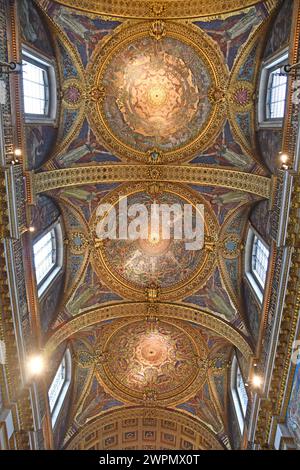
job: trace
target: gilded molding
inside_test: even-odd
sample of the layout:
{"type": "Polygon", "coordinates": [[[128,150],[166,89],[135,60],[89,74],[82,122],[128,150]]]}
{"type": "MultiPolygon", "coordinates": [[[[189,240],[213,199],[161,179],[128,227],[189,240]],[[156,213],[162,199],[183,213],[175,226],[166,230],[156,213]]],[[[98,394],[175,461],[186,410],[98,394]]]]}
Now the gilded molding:
{"type": "Polygon", "coordinates": [[[105,90],[102,85],[111,61],[119,52],[129,45],[140,39],[154,35],[157,41],[164,36],[177,40],[193,50],[201,59],[210,77],[211,83],[211,91],[210,98],[211,109],[199,132],[179,147],[164,151],[162,157],[164,162],[169,163],[177,161],[188,161],[195,155],[210,146],[224,125],[226,117],[226,99],[227,95],[225,92],[229,78],[228,70],[218,45],[201,29],[191,24],[187,25],[180,23],[156,21],[152,23],[145,22],[127,25],[116,29],[105,41],[99,43],[92,56],[86,72],[89,83],[92,88],[92,94],[99,98],[91,100],[87,110],[87,114],[90,125],[100,142],[115,155],[119,156],[124,161],[139,161],[143,164],[147,159],[147,152],[138,146],[134,146],[121,139],[112,129],[107,114],[107,104],[105,100],[105,90]]]}
{"type": "Polygon", "coordinates": [[[76,67],[78,74],[78,78],[65,79],[64,77],[63,68],[58,60],[57,67],[59,74],[59,86],[60,108],[59,119],[60,123],[59,128],[61,128],[63,121],[64,110],[78,110],[78,115],[71,127],[67,135],[60,135],[57,141],[51,158],[45,163],[44,167],[50,170],[52,161],[55,157],[61,154],[68,146],[72,140],[78,133],[85,117],[86,107],[86,84],[85,71],[78,52],[75,47],[70,41],[67,36],[62,30],[47,13],[46,9],[36,0],[34,0],[41,9],[48,23],[49,28],[56,39],[54,43],[57,59],[60,55],[57,39],[61,40],[76,67]],[[69,98],[70,94],[69,89],[78,89],[78,97],[77,101],[71,101],[69,98]]]}
{"type": "Polygon", "coordinates": [[[233,134],[237,141],[245,152],[261,165],[262,165],[261,159],[255,150],[255,144],[254,140],[250,141],[241,130],[237,123],[237,113],[250,112],[251,118],[251,128],[255,130],[255,110],[256,90],[257,80],[260,64],[259,58],[264,46],[264,42],[260,39],[267,33],[267,27],[270,22],[270,16],[259,26],[242,49],[235,63],[230,75],[227,105],[227,111],[233,134]],[[243,80],[239,80],[239,73],[242,66],[245,62],[257,42],[257,46],[254,76],[252,81],[243,80]]]}
{"type": "MultiPolygon", "coordinates": [[[[153,322],[150,320],[146,321],[145,331],[149,332],[159,328],[159,324],[163,324],[163,328],[175,328],[177,341],[179,336],[184,343],[189,345],[190,349],[185,364],[189,367],[188,372],[183,372],[176,377],[173,373],[172,378],[168,377],[168,387],[162,389],[150,380],[147,386],[140,389],[131,386],[124,380],[119,381],[119,378],[115,372],[116,366],[116,354],[119,354],[115,349],[111,350],[110,345],[117,336],[122,335],[122,331],[125,327],[127,333],[130,326],[134,331],[134,325],[138,328],[145,325],[143,318],[129,318],[127,317],[113,322],[102,330],[101,339],[98,345],[102,348],[97,350],[95,356],[90,359],[96,363],[96,376],[98,381],[103,385],[104,389],[109,390],[111,394],[122,402],[147,406],[151,408],[159,406],[174,406],[187,401],[192,398],[208,379],[208,374],[213,368],[212,361],[209,360],[209,350],[205,342],[191,325],[182,321],[166,319],[153,322]]],[[[177,343],[177,353],[179,358],[180,352],[180,347],[177,343]]],[[[120,351],[120,357],[124,357],[124,351],[120,351]]]]}
{"type": "Polygon", "coordinates": [[[32,176],[33,194],[37,194],[55,189],[66,187],[97,183],[109,183],[139,181],[155,181],[193,184],[203,186],[217,186],[250,193],[266,199],[270,198],[271,188],[271,179],[263,176],[217,167],[207,167],[199,165],[182,165],[178,166],[154,165],[136,165],[107,165],[79,166],[71,168],[41,172],[32,176]]]}
{"type": "Polygon", "coordinates": [[[242,257],[244,246],[244,242],[245,228],[242,238],[238,235],[227,231],[237,214],[240,213],[241,218],[244,211],[250,211],[253,203],[249,203],[238,207],[234,212],[230,214],[224,222],[221,228],[219,239],[218,262],[222,278],[228,293],[233,303],[245,322],[246,315],[244,311],[242,298],[237,296],[224,261],[227,259],[238,259],[239,267],[239,281],[242,282],[242,257]],[[226,246],[228,242],[235,243],[236,249],[229,252],[226,246]]]}
{"type": "MultiPolygon", "coordinates": [[[[145,19],[150,18],[168,18],[176,19],[197,18],[217,15],[221,15],[240,10],[260,3],[261,0],[239,0],[239,3],[235,0],[227,0],[225,4],[223,0],[162,0],[151,1],[141,0],[125,2],[121,0],[108,1],[104,0],[54,0],[58,3],[63,5],[83,12],[87,12],[105,17],[114,18],[133,18],[131,19],[141,18],[145,19]]],[[[278,3],[276,0],[268,0],[268,5],[274,6],[278,3]]],[[[38,0],[41,6],[46,5],[47,0],[38,0]]]]}
{"type": "Polygon", "coordinates": [[[70,320],[53,332],[45,345],[44,349],[46,356],[50,356],[61,343],[76,333],[86,328],[104,321],[109,320],[134,317],[138,319],[142,317],[146,318],[151,314],[158,318],[165,319],[176,319],[188,321],[209,329],[226,339],[240,350],[247,360],[252,356],[252,350],[247,340],[242,333],[220,318],[204,311],[184,304],[164,303],[156,303],[152,304],[141,302],[127,302],[122,303],[107,305],[89,311],[70,320]],[[154,308],[155,312],[151,313],[154,308]]]}
{"type": "MultiPolygon", "coordinates": [[[[91,254],[92,265],[99,278],[114,291],[118,293],[123,297],[133,300],[145,301],[149,295],[149,291],[153,286],[149,285],[145,287],[138,285],[116,272],[111,266],[110,261],[101,242],[96,235],[96,227],[99,222],[96,211],[92,217],[90,222],[91,230],[94,237],[94,247],[91,254]]],[[[178,300],[187,297],[204,285],[212,274],[216,265],[216,253],[209,247],[205,247],[203,251],[205,253],[196,269],[179,282],[172,284],[167,287],[159,287],[156,296],[162,301],[178,300]]],[[[164,193],[170,193],[177,196],[194,207],[198,204],[204,205],[205,209],[205,231],[213,246],[217,244],[219,229],[219,224],[213,211],[204,198],[198,193],[192,191],[188,188],[170,183],[165,183],[162,189],[164,193]]],[[[117,188],[101,200],[101,204],[108,204],[114,206],[119,202],[120,198],[126,197],[139,192],[150,192],[153,186],[143,183],[123,184],[117,188]]]]}
{"type": "MultiPolygon", "coordinates": [[[[291,202],[288,225],[288,238],[286,244],[292,251],[291,263],[288,277],[287,290],[282,311],[280,328],[278,334],[278,346],[276,351],[271,381],[268,394],[261,402],[258,418],[255,438],[255,442],[262,447],[274,443],[276,426],[272,426],[273,419],[277,420],[281,417],[286,417],[288,402],[284,401],[286,390],[291,374],[291,358],[294,351],[294,343],[299,316],[300,304],[299,273],[300,260],[299,213],[300,204],[299,199],[300,176],[298,174],[294,176],[294,187],[291,202]]],[[[298,130],[298,124],[293,130],[293,117],[298,120],[298,106],[292,107],[292,97],[293,89],[289,87],[287,100],[288,100],[289,111],[286,120],[286,125],[284,130],[283,149],[291,151],[290,156],[294,155],[295,145],[295,137],[298,130]]],[[[300,18],[299,14],[300,8],[300,1],[296,0],[294,6],[294,35],[291,55],[293,59],[293,63],[298,61],[299,50],[300,18]]]]}
{"type": "Polygon", "coordinates": [[[66,208],[77,218],[80,223],[81,227],[74,229],[67,225],[67,238],[65,242],[67,246],[67,257],[71,254],[79,255],[80,254],[85,255],[80,270],[74,278],[67,268],[66,273],[65,286],[69,286],[69,281],[72,280],[69,289],[65,289],[61,303],[66,306],[76,290],[86,271],[90,258],[89,228],[87,223],[79,210],[67,200],[62,197],[58,200],[61,204],[61,209],[65,223],[68,219],[67,218],[66,208]],[[76,232],[82,238],[83,244],[82,249],[79,249],[74,243],[74,239],[76,232]]]}

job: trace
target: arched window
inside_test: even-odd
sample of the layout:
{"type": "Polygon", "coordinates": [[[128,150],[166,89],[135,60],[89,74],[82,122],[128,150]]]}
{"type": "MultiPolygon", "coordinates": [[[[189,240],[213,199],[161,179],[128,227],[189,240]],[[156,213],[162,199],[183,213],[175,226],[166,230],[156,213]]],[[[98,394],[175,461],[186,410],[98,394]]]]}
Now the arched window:
{"type": "Polygon", "coordinates": [[[71,381],[71,355],[69,350],[67,349],[58,368],[51,384],[49,388],[48,393],[49,404],[52,420],[52,426],[54,427],[56,421],[59,414],[61,410],[71,381]]]}
{"type": "Polygon", "coordinates": [[[25,118],[26,122],[54,123],[56,116],[57,99],[56,92],[56,82],[54,65],[50,61],[24,46],[22,52],[22,73],[23,95],[25,118]]]}
{"type": "Polygon", "coordinates": [[[245,257],[245,271],[247,278],[259,301],[262,303],[268,268],[270,251],[268,246],[255,230],[250,226],[248,233],[246,246],[245,257]]]}
{"type": "Polygon", "coordinates": [[[287,87],[288,79],[286,74],[282,70],[283,66],[287,64],[288,58],[288,53],[285,51],[280,53],[263,63],[259,92],[258,115],[258,123],[261,128],[267,127],[271,128],[276,127],[282,127],[285,110],[287,87]]]}
{"type": "Polygon", "coordinates": [[[43,294],[60,271],[62,266],[62,244],[63,244],[61,227],[59,222],[56,222],[55,224],[37,237],[35,239],[33,243],[33,255],[36,278],[39,297],[43,294]]]}
{"type": "Polygon", "coordinates": [[[235,355],[232,362],[231,377],[231,392],[235,410],[239,424],[240,430],[242,434],[244,430],[244,425],[248,404],[248,396],[244,380],[236,357],[235,355]]]}

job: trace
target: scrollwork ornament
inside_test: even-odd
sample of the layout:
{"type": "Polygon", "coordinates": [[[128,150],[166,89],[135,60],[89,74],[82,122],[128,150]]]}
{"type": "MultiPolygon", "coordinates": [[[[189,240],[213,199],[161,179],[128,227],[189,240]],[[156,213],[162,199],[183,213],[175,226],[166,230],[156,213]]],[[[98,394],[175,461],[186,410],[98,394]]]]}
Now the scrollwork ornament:
{"type": "Polygon", "coordinates": [[[154,37],[157,41],[161,39],[165,36],[166,36],[166,26],[165,22],[160,20],[155,20],[151,25],[150,30],[149,32],[150,36],[154,37]]]}
{"type": "Polygon", "coordinates": [[[63,85],[61,95],[62,95],[63,103],[66,108],[75,109],[76,109],[81,106],[83,100],[84,94],[84,89],[80,81],[76,79],[69,79],[71,80],[66,80],[63,85]]]}
{"type": "Polygon", "coordinates": [[[148,175],[149,173],[149,178],[153,180],[158,180],[160,178],[161,174],[161,173],[160,169],[156,168],[152,168],[154,167],[150,168],[149,167],[148,175]]]}
{"type": "Polygon", "coordinates": [[[240,254],[243,247],[243,246],[240,239],[238,235],[230,234],[224,239],[220,242],[219,247],[220,252],[223,257],[227,259],[233,259],[237,258],[240,254]]]}
{"type": "Polygon", "coordinates": [[[249,82],[245,81],[237,81],[232,87],[229,94],[229,102],[234,109],[238,112],[246,111],[253,108],[255,99],[255,92],[253,84],[249,82]]]}
{"type": "Polygon", "coordinates": [[[161,16],[165,13],[166,9],[166,5],[163,3],[154,2],[153,4],[152,1],[149,5],[149,11],[150,15],[161,16]]]}
{"type": "Polygon", "coordinates": [[[103,101],[105,96],[105,91],[104,87],[100,86],[93,86],[89,88],[87,94],[87,101],[93,103],[99,103],[103,101]]]}
{"type": "Polygon", "coordinates": [[[217,87],[213,86],[209,91],[208,96],[210,101],[215,104],[216,103],[225,103],[227,95],[225,89],[221,87],[217,87]]]}
{"type": "Polygon", "coordinates": [[[69,245],[71,253],[77,255],[83,254],[88,248],[89,246],[89,241],[85,234],[82,232],[76,231],[74,231],[70,233],[69,240],[69,245]]]}

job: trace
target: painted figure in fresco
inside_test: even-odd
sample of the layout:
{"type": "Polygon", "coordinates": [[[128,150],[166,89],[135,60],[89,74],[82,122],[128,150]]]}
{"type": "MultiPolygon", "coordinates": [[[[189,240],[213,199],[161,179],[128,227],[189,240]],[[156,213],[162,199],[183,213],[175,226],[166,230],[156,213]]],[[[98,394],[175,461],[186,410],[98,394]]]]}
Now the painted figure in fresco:
{"type": "Polygon", "coordinates": [[[41,232],[48,227],[59,218],[60,212],[55,204],[52,199],[46,196],[40,195],[37,198],[37,204],[32,207],[32,223],[36,229],[37,233],[41,232]]]}
{"type": "Polygon", "coordinates": [[[82,409],[84,410],[77,415],[75,419],[78,425],[83,426],[90,419],[101,412],[105,406],[111,399],[111,398],[96,381],[95,377],[88,397],[82,409]]]}
{"type": "Polygon", "coordinates": [[[40,129],[38,127],[30,129],[27,139],[27,143],[28,159],[30,160],[32,169],[33,168],[37,168],[35,167],[38,166],[42,156],[43,156],[43,152],[44,144],[45,144],[43,136],[40,129]]]}
{"type": "Polygon", "coordinates": [[[71,150],[57,158],[58,162],[62,164],[67,167],[71,165],[79,160],[88,154],[93,152],[95,145],[93,144],[91,145],[85,144],[77,148],[71,150]]]}
{"type": "Polygon", "coordinates": [[[102,411],[106,411],[114,407],[123,405],[123,403],[111,397],[103,388],[99,383],[95,375],[92,380],[90,388],[88,394],[75,419],[76,426],[82,426],[95,417],[102,411]]]}
{"type": "Polygon", "coordinates": [[[264,18],[261,12],[254,7],[248,11],[248,13],[233,26],[226,30],[225,35],[227,39],[232,40],[240,36],[245,33],[251,28],[258,25],[262,22],[264,18]]]}
{"type": "Polygon", "coordinates": [[[187,403],[178,407],[186,410],[195,415],[205,422],[212,426],[216,432],[220,432],[222,429],[222,425],[219,418],[215,408],[208,389],[207,383],[202,390],[187,403]]]}
{"type": "Polygon", "coordinates": [[[214,275],[202,289],[187,300],[189,302],[193,303],[199,307],[207,309],[223,318],[229,322],[233,322],[237,316],[237,312],[230,299],[225,289],[223,288],[220,273],[217,268],[214,275]]]}
{"type": "Polygon", "coordinates": [[[214,202],[221,205],[228,204],[235,204],[239,202],[241,203],[244,202],[248,202],[248,196],[246,193],[242,193],[237,191],[228,191],[227,193],[220,195],[215,196],[214,198],[214,202]]]}
{"type": "Polygon", "coordinates": [[[223,145],[219,147],[218,155],[228,161],[231,165],[243,168],[243,169],[248,168],[250,163],[251,163],[249,158],[245,155],[239,154],[231,149],[227,146],[223,145]]]}
{"type": "Polygon", "coordinates": [[[98,193],[78,188],[73,188],[75,189],[69,188],[71,189],[64,189],[62,194],[64,197],[68,197],[73,198],[76,200],[85,201],[90,201],[96,197],[98,193]]]}
{"type": "Polygon", "coordinates": [[[38,40],[38,35],[35,29],[38,26],[36,22],[32,22],[31,19],[30,14],[32,14],[32,7],[31,2],[29,2],[24,0],[20,2],[20,16],[23,33],[27,40],[32,41],[30,42],[34,43],[38,40]]]}
{"type": "Polygon", "coordinates": [[[20,19],[22,30],[22,34],[24,38],[27,42],[32,43],[36,47],[47,53],[52,55],[53,53],[52,47],[44,25],[36,7],[31,0],[22,0],[17,2],[19,7],[20,19]]]}
{"type": "Polygon", "coordinates": [[[283,7],[275,22],[274,27],[267,46],[266,51],[266,56],[270,56],[276,51],[280,49],[284,46],[288,44],[291,31],[292,22],[293,0],[285,0],[283,3],[283,7]]]}
{"type": "Polygon", "coordinates": [[[73,32],[78,36],[83,39],[88,39],[91,28],[90,24],[85,25],[83,21],[82,22],[82,17],[77,16],[72,13],[68,12],[65,8],[61,8],[59,14],[57,18],[58,23],[65,29],[73,32]]]}

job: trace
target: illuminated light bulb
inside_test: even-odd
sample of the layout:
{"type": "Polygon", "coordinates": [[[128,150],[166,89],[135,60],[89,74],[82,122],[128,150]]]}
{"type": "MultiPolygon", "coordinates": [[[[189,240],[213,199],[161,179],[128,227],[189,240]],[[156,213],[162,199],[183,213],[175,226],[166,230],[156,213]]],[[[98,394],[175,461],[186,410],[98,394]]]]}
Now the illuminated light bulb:
{"type": "Polygon", "coordinates": [[[280,154],[280,160],[283,164],[287,164],[289,160],[289,156],[285,153],[281,153],[283,154],[280,154]]]}
{"type": "Polygon", "coordinates": [[[30,357],[27,364],[27,369],[30,375],[40,375],[44,370],[45,366],[43,357],[40,355],[30,357]]]}
{"type": "Polygon", "coordinates": [[[31,226],[28,228],[28,231],[32,233],[35,232],[35,227],[31,226]]]}
{"type": "Polygon", "coordinates": [[[21,149],[18,148],[14,150],[14,154],[16,157],[20,157],[22,154],[22,153],[21,149]]]}
{"type": "Polygon", "coordinates": [[[288,170],[289,168],[288,161],[289,163],[289,155],[285,153],[280,153],[281,168],[284,170],[288,170]]]}
{"type": "Polygon", "coordinates": [[[252,379],[252,383],[255,388],[260,388],[262,384],[262,382],[263,382],[261,377],[257,375],[254,375],[252,379]]]}

